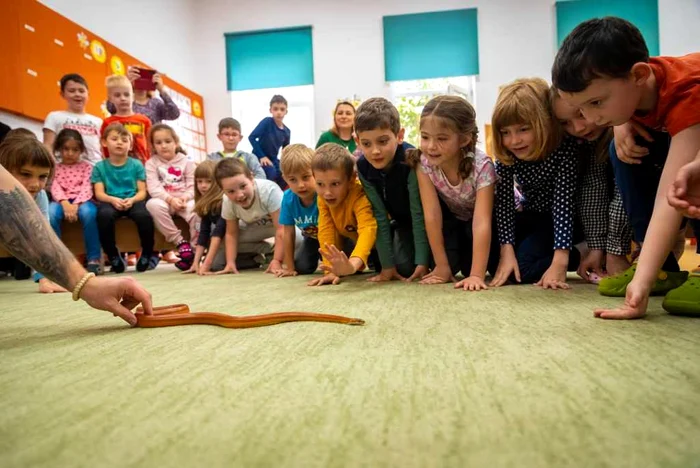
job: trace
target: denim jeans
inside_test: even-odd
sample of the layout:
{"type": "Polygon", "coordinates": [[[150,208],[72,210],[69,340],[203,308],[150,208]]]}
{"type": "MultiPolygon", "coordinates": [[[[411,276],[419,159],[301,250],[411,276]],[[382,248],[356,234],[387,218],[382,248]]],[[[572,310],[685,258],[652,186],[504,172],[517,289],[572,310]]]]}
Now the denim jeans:
{"type": "MultiPolygon", "coordinates": [[[[89,200],[79,205],[78,210],[78,218],[83,230],[83,235],[86,252],[87,261],[99,261],[101,256],[101,251],[97,221],[97,208],[94,203],[89,200]]],[[[49,208],[50,224],[57,236],[61,238],[61,223],[65,217],[64,210],[61,204],[56,202],[51,202],[49,208]]]]}
{"type": "MultiPolygon", "coordinates": [[[[615,149],[614,140],[610,144],[609,153],[616,181],[621,193],[623,205],[634,233],[634,240],[639,243],[643,242],[652,216],[658,187],[670,146],[670,136],[666,133],[650,131],[654,142],[638,139],[638,144],[649,149],[649,154],[640,159],[641,164],[628,164],[619,160],[615,149]]],[[[673,254],[669,253],[662,267],[666,271],[675,272],[679,271],[679,266],[673,254]]],[[[700,235],[700,221],[692,219],[691,224],[696,235],[700,235]]]]}

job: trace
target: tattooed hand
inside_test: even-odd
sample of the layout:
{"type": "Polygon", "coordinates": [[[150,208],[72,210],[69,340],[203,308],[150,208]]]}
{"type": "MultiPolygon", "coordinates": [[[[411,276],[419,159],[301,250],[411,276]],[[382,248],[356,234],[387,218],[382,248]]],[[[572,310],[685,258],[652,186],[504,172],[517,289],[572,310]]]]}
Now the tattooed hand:
{"type": "MultiPolygon", "coordinates": [[[[0,243],[14,256],[70,292],[86,274],[85,270],[55,235],[28,192],[20,185],[4,167],[0,167],[0,243]]],[[[91,278],[85,285],[80,295],[88,304],[95,308],[108,311],[122,318],[133,326],[137,320],[131,310],[139,304],[143,304],[146,314],[152,314],[152,307],[150,294],[132,278],[91,278]]]]}

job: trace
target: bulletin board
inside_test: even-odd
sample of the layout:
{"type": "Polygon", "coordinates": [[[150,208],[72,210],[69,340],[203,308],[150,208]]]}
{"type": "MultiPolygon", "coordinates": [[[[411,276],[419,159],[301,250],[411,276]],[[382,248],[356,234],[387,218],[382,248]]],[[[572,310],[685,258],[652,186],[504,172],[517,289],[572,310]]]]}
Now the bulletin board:
{"type": "MultiPolygon", "coordinates": [[[[3,71],[0,75],[0,109],[42,122],[50,111],[65,109],[66,103],[60,96],[60,77],[68,73],[78,73],[87,80],[89,88],[89,100],[85,111],[103,118],[109,116],[105,106],[106,98],[105,78],[113,74],[126,74],[128,65],[137,65],[150,68],[147,64],[35,0],[4,2],[3,13],[0,17],[0,43],[2,47],[0,62],[3,71]]],[[[160,70],[167,91],[180,109],[180,119],[169,123],[177,131],[183,147],[194,160],[203,160],[206,155],[206,147],[203,100],[201,96],[169,78],[166,70],[160,70]]]]}

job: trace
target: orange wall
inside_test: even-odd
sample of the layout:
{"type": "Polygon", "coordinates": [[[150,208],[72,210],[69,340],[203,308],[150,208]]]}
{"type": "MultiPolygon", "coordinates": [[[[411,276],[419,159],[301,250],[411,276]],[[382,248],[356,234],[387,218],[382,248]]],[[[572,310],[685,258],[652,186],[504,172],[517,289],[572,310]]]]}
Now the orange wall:
{"type": "MultiPolygon", "coordinates": [[[[113,73],[124,74],[129,65],[147,65],[79,25],[34,0],[4,2],[3,13],[0,17],[0,43],[3,49],[0,58],[3,71],[0,75],[0,109],[41,121],[51,111],[65,108],[65,103],[60,96],[59,80],[65,73],[78,73],[88,81],[90,95],[86,112],[103,117],[109,115],[103,107],[106,99],[105,78],[113,73]]],[[[206,151],[203,101],[201,96],[165,76],[164,81],[170,95],[181,109],[181,117],[174,125],[188,153],[196,159],[201,159],[206,151]]],[[[160,70],[161,74],[167,74],[167,70],[160,70]]]]}

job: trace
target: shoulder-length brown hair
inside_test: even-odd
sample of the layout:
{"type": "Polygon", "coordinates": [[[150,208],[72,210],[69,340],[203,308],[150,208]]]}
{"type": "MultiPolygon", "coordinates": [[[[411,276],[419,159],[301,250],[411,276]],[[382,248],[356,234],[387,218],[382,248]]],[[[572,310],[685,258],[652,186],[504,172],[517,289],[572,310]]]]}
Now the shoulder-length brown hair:
{"type": "Polygon", "coordinates": [[[503,146],[502,130],[506,127],[513,125],[530,125],[535,135],[534,147],[530,154],[522,159],[530,161],[544,160],[560,143],[563,135],[563,131],[558,123],[552,118],[550,88],[547,82],[540,78],[520,78],[503,87],[500,92],[493,112],[492,121],[494,152],[498,161],[506,165],[513,165],[515,156],[503,146]]]}

